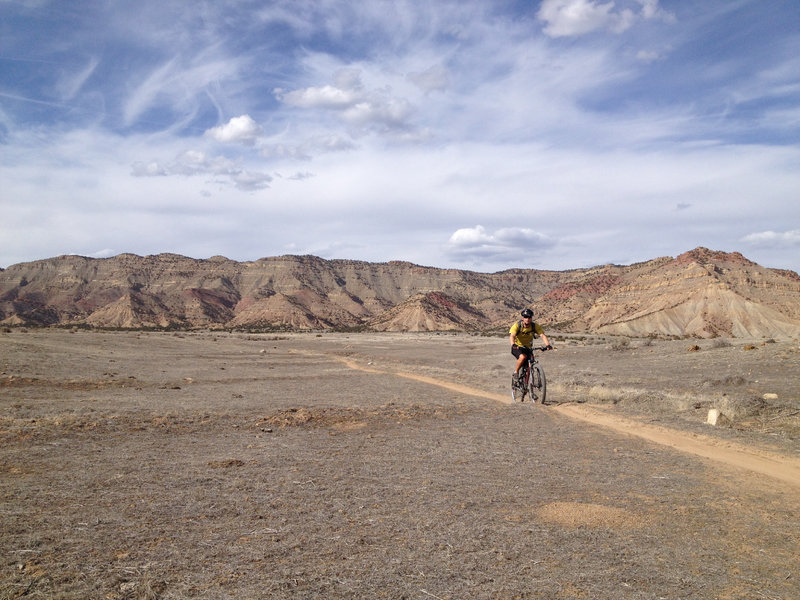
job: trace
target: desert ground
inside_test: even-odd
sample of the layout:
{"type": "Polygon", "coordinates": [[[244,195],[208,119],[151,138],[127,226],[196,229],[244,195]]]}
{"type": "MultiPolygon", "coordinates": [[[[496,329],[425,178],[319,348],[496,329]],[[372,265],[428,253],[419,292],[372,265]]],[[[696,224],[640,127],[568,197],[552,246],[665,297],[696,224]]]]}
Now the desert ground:
{"type": "Polygon", "coordinates": [[[0,598],[256,599],[261,598],[555,599],[800,598],[800,349],[796,340],[663,340],[553,334],[558,350],[540,355],[548,378],[547,405],[510,404],[511,357],[506,337],[469,334],[150,332],[11,328],[0,333],[0,598]],[[722,413],[717,427],[705,423],[711,407],[722,413]]]}

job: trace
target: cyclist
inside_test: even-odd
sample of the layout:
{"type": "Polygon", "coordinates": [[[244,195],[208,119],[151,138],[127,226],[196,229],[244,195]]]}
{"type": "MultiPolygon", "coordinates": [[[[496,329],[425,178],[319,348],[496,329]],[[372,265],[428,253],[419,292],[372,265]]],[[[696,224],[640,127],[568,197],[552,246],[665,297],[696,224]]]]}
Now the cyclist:
{"type": "Polygon", "coordinates": [[[511,347],[511,352],[517,359],[512,381],[517,382],[519,375],[519,371],[527,359],[532,353],[532,345],[534,337],[540,336],[545,344],[544,350],[553,349],[548,338],[539,324],[533,322],[533,311],[527,307],[521,312],[522,320],[515,322],[509,330],[511,347]]]}

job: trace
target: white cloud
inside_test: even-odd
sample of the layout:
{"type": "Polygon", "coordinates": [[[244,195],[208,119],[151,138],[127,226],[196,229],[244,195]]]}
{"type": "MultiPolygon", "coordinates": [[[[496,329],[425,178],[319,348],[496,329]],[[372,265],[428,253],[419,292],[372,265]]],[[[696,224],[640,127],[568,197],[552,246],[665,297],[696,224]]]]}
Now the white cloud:
{"type": "Polygon", "coordinates": [[[232,118],[226,124],[215,127],[206,131],[206,135],[217,141],[224,143],[240,143],[249,146],[253,146],[258,138],[263,135],[263,130],[247,113],[241,116],[232,118]]]}
{"type": "Polygon", "coordinates": [[[273,177],[267,174],[255,172],[243,171],[230,174],[230,178],[238,189],[250,191],[267,188],[269,183],[273,180],[273,177]]]}
{"type": "Polygon", "coordinates": [[[673,16],[659,7],[658,0],[636,0],[641,7],[638,13],[629,8],[616,9],[616,2],[612,1],[602,3],[595,0],[543,0],[537,15],[539,19],[545,22],[544,32],[551,37],[559,37],[578,36],[593,32],[606,30],[616,33],[620,33],[630,28],[637,19],[647,19],[660,18],[666,20],[674,20],[673,16]]]}
{"type": "Polygon", "coordinates": [[[188,176],[207,175],[218,177],[233,184],[237,189],[249,191],[266,188],[273,178],[272,176],[261,172],[244,169],[234,161],[224,156],[209,156],[205,152],[197,150],[190,150],[182,153],[169,163],[163,164],[158,161],[142,162],[135,162],[132,167],[131,174],[136,177],[152,177],[176,175],[188,176]]]}
{"type": "Polygon", "coordinates": [[[313,87],[287,92],[280,89],[275,90],[276,97],[287,105],[304,108],[345,109],[358,102],[362,97],[360,91],[354,90],[347,90],[328,85],[318,87],[313,87]]]}
{"type": "Polygon", "coordinates": [[[450,236],[445,250],[449,255],[457,260],[475,260],[491,262],[512,261],[516,259],[522,264],[527,260],[528,253],[535,250],[540,250],[552,247],[555,243],[547,236],[529,228],[511,227],[498,229],[493,233],[489,233],[481,224],[475,227],[459,229],[450,236]]]}
{"type": "Polygon", "coordinates": [[[277,99],[288,106],[312,110],[317,109],[331,111],[344,123],[350,127],[352,135],[359,135],[370,131],[387,132],[411,129],[410,118],[414,111],[413,105],[407,99],[393,96],[390,88],[366,89],[362,82],[362,72],[359,68],[338,69],[334,74],[334,84],[287,91],[283,89],[275,89],[274,93],[277,99]]]}
{"type": "Polygon", "coordinates": [[[334,73],[334,85],[314,86],[297,90],[287,91],[277,87],[274,91],[275,96],[282,102],[288,105],[303,108],[316,108],[332,110],[344,110],[364,100],[363,86],[361,82],[361,71],[353,68],[341,68],[334,73]]]}
{"type": "Polygon", "coordinates": [[[541,5],[538,14],[539,19],[546,22],[545,33],[553,37],[574,36],[585,34],[593,31],[610,28],[616,22],[618,27],[623,22],[623,18],[611,12],[614,7],[614,2],[599,4],[590,0],[544,0],[541,5]]]}
{"type": "Polygon", "coordinates": [[[800,246],[800,230],[790,230],[783,232],[767,231],[748,234],[740,240],[755,247],[789,247],[800,246]]]}
{"type": "Polygon", "coordinates": [[[369,126],[374,125],[392,128],[403,128],[414,109],[406,99],[384,98],[375,97],[371,100],[357,103],[349,107],[341,113],[342,118],[348,123],[359,126],[369,126]]]}

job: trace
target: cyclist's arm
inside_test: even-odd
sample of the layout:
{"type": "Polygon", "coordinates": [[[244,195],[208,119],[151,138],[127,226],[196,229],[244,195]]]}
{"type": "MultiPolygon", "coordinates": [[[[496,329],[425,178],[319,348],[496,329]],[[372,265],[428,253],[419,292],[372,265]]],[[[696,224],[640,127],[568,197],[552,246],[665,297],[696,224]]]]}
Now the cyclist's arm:
{"type": "Polygon", "coordinates": [[[540,336],[543,341],[545,346],[549,346],[551,345],[547,336],[543,333],[541,333],[540,336]]]}
{"type": "Polygon", "coordinates": [[[516,335],[515,333],[511,333],[509,338],[510,340],[510,344],[513,346],[516,342],[516,335]]]}

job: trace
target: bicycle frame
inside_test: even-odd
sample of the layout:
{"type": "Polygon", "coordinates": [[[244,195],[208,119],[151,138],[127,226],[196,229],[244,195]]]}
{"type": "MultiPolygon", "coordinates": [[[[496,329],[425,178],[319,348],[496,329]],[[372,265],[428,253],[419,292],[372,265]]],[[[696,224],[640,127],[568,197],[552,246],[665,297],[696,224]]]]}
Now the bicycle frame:
{"type": "Polygon", "coordinates": [[[536,356],[536,351],[545,351],[544,347],[539,348],[533,348],[531,353],[521,368],[519,373],[520,377],[516,382],[512,382],[512,401],[521,403],[525,401],[525,396],[530,394],[530,402],[535,404],[537,400],[544,405],[546,393],[546,381],[543,370],[536,356]]]}

